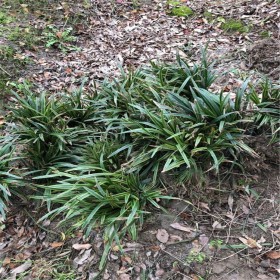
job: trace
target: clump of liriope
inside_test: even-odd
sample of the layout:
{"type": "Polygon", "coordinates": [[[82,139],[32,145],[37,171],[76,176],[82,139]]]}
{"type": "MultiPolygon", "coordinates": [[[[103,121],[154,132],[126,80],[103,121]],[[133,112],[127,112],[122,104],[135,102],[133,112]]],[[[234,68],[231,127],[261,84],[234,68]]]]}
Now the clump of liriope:
{"type": "Polygon", "coordinates": [[[240,152],[246,152],[256,156],[255,152],[243,143],[243,132],[240,125],[244,121],[236,109],[239,105],[237,103],[242,97],[236,96],[236,102],[231,101],[229,95],[216,95],[204,89],[196,89],[193,93],[193,102],[175,93],[170,94],[166,105],[157,104],[158,110],[154,112],[144,107],[137,106],[139,113],[145,116],[145,121],[128,120],[127,125],[133,138],[133,142],[137,149],[130,166],[131,170],[139,169],[146,174],[153,174],[155,181],[160,172],[178,172],[179,181],[183,182],[190,178],[191,173],[195,173],[202,169],[204,171],[213,169],[218,172],[221,164],[225,162],[235,162],[240,152]]]}
{"type": "Polygon", "coordinates": [[[89,138],[94,137],[98,130],[92,127],[95,120],[95,108],[91,106],[87,100],[82,99],[80,94],[76,93],[67,99],[50,96],[43,92],[39,95],[34,93],[26,86],[23,91],[24,97],[14,92],[14,102],[18,104],[16,107],[11,108],[12,114],[12,118],[16,123],[14,133],[18,136],[18,140],[24,147],[25,156],[28,160],[27,163],[31,169],[39,171],[47,169],[61,161],[66,161],[68,162],[75,161],[75,157],[72,157],[73,151],[78,147],[85,144],[89,138]]]}
{"type": "Polygon", "coordinates": [[[206,174],[211,171],[219,173],[223,165],[239,166],[239,154],[248,153],[253,156],[258,156],[243,140],[253,120],[260,128],[267,121],[263,121],[263,113],[280,113],[276,103],[278,89],[267,85],[263,87],[263,96],[260,100],[257,92],[246,93],[247,81],[236,93],[235,99],[227,93],[215,93],[208,90],[215,79],[215,74],[212,69],[213,64],[207,60],[204,52],[201,63],[192,66],[178,56],[175,64],[152,63],[151,67],[141,68],[135,71],[123,72],[120,78],[115,80],[105,80],[92,96],[85,95],[82,90],[65,97],[53,98],[43,94],[38,96],[29,92],[23,97],[15,95],[18,107],[11,111],[18,124],[17,134],[20,142],[26,144],[25,157],[38,169],[47,167],[48,171],[39,176],[34,176],[33,180],[46,180],[49,184],[36,184],[45,193],[35,198],[45,200],[49,211],[42,219],[61,215],[64,222],[71,221],[74,228],[83,228],[88,235],[95,226],[102,226],[104,230],[104,252],[99,269],[103,269],[113,242],[121,245],[121,240],[127,233],[133,238],[137,238],[137,230],[152,207],[160,208],[157,200],[167,198],[161,194],[162,174],[173,175],[182,184],[189,181],[196,174],[206,174]],[[245,111],[248,102],[254,102],[256,108],[251,112],[245,111]]]}
{"type": "Polygon", "coordinates": [[[204,89],[208,89],[212,85],[216,78],[215,72],[213,70],[213,63],[208,60],[206,56],[206,51],[202,51],[201,62],[191,66],[188,62],[184,60],[178,55],[177,56],[176,64],[159,64],[152,62],[152,66],[150,71],[155,75],[161,87],[159,90],[163,89],[166,93],[172,91],[184,96],[191,100],[193,100],[191,89],[195,87],[204,89]]]}
{"type": "Polygon", "coordinates": [[[259,133],[267,133],[271,135],[271,142],[278,142],[280,135],[280,105],[279,101],[280,97],[280,86],[274,84],[266,78],[261,81],[256,86],[252,87],[248,95],[249,99],[255,106],[253,117],[254,123],[259,133]]]}
{"type": "Polygon", "coordinates": [[[10,173],[10,163],[12,159],[13,150],[12,143],[6,143],[5,138],[1,139],[0,140],[0,222],[6,218],[7,203],[9,202],[9,198],[11,195],[10,188],[9,188],[11,181],[12,176],[10,173]]]}
{"type": "Polygon", "coordinates": [[[92,229],[97,226],[101,226],[105,228],[104,235],[104,252],[100,264],[100,269],[104,269],[113,241],[120,245],[121,240],[126,234],[130,235],[132,239],[136,239],[139,226],[141,226],[144,220],[144,215],[150,214],[147,210],[151,207],[161,208],[156,201],[160,198],[165,198],[150,179],[142,180],[137,173],[132,173],[128,174],[122,171],[120,161],[121,157],[120,153],[117,158],[108,154],[113,150],[114,144],[109,145],[103,142],[96,142],[95,144],[91,143],[86,149],[88,153],[80,162],[80,164],[73,167],[66,172],[56,172],[52,175],[47,175],[35,178],[39,179],[58,178],[58,183],[47,186],[43,185],[41,187],[48,190],[48,194],[39,198],[45,200],[49,206],[49,212],[42,219],[59,215],[63,215],[63,220],[62,224],[71,221],[74,228],[83,228],[88,236],[92,229]],[[107,150],[111,145],[111,149],[107,150]]]}

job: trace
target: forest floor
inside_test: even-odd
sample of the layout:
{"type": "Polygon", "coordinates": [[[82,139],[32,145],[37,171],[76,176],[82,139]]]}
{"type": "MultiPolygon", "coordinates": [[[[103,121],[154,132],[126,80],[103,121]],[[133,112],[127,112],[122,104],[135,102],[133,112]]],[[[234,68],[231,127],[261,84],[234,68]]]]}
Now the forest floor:
{"type": "MultiPolygon", "coordinates": [[[[46,90],[53,93],[74,91],[83,82],[86,91],[105,78],[117,77],[120,73],[119,66],[129,69],[146,64],[151,60],[174,61],[177,53],[194,63],[199,60],[201,47],[208,45],[208,56],[214,60],[218,78],[213,87],[214,91],[224,90],[230,93],[248,77],[254,84],[264,73],[276,83],[280,77],[280,1],[243,0],[191,1],[179,1],[181,5],[186,5],[194,11],[193,15],[188,17],[171,16],[172,7],[162,0],[130,1],[123,0],[109,1],[39,1],[1,0],[0,13],[0,95],[0,128],[3,123],[4,103],[10,99],[9,89],[19,89],[23,81],[35,85],[34,89],[39,92],[46,90]]],[[[123,241],[123,255],[117,246],[112,248],[107,267],[101,279],[163,279],[224,280],[279,279],[280,240],[279,219],[279,190],[280,184],[278,154],[272,149],[267,149],[264,141],[261,137],[255,145],[260,155],[258,159],[248,159],[247,174],[238,174],[229,182],[220,181],[215,178],[189,189],[174,190],[180,199],[165,206],[167,213],[152,213],[140,232],[138,242],[133,242],[128,238],[123,241]]],[[[41,213],[26,201],[16,201],[9,209],[7,220],[0,227],[0,279],[93,279],[98,272],[98,266],[103,246],[102,236],[98,228],[87,240],[81,232],[69,233],[67,229],[56,228],[56,221],[46,221],[42,224],[36,223],[41,213]]]]}

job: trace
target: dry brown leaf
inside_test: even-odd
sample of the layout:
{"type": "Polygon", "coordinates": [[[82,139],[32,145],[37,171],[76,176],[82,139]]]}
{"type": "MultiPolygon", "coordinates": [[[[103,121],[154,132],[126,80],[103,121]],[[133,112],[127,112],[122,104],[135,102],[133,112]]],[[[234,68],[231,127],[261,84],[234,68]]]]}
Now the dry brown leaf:
{"type": "Polygon", "coordinates": [[[8,265],[9,263],[10,265],[11,259],[8,257],[7,257],[3,260],[2,265],[4,266],[8,265]]]}
{"type": "Polygon", "coordinates": [[[261,249],[262,247],[261,245],[257,243],[257,241],[253,239],[246,236],[246,238],[240,237],[239,238],[240,241],[244,244],[251,248],[256,248],[261,249]]]}
{"type": "Polygon", "coordinates": [[[75,266],[81,265],[90,257],[92,249],[88,249],[90,250],[86,250],[82,255],[78,255],[73,261],[75,266]]]}
{"type": "Polygon", "coordinates": [[[120,246],[118,245],[116,245],[112,247],[112,251],[116,252],[120,251],[120,246]]]}
{"type": "Polygon", "coordinates": [[[201,246],[206,246],[209,242],[209,238],[204,234],[203,234],[199,236],[199,242],[201,246]]]}
{"type": "Polygon", "coordinates": [[[196,276],[198,275],[192,274],[191,275],[192,278],[190,279],[195,280],[199,280],[200,277],[196,276]]]}
{"type": "Polygon", "coordinates": [[[225,227],[226,226],[222,226],[218,221],[215,221],[212,225],[213,229],[221,229],[225,227]]]}
{"type": "Polygon", "coordinates": [[[27,261],[21,265],[17,267],[11,271],[11,275],[15,276],[16,275],[24,272],[29,269],[32,265],[32,261],[28,260],[30,261],[27,261]]]}
{"type": "Polygon", "coordinates": [[[168,239],[169,239],[169,235],[167,231],[164,229],[158,229],[156,236],[157,239],[162,243],[167,243],[168,239]]]}
{"type": "Polygon", "coordinates": [[[184,220],[188,220],[192,217],[191,216],[189,213],[183,212],[179,214],[179,217],[184,220]]]}
{"type": "Polygon", "coordinates": [[[177,241],[182,241],[183,240],[180,236],[176,235],[170,235],[170,243],[179,242],[177,241]]]}
{"type": "Polygon", "coordinates": [[[56,32],[57,39],[58,37],[59,39],[62,38],[62,32],[56,32]]]}
{"type": "Polygon", "coordinates": [[[186,232],[187,232],[191,233],[189,232],[193,231],[195,230],[189,227],[184,226],[178,223],[174,223],[169,225],[171,226],[171,227],[178,230],[186,232]]]}
{"type": "Polygon", "coordinates": [[[92,245],[90,244],[74,244],[72,247],[76,250],[82,250],[86,249],[86,250],[90,248],[91,248],[92,245]]]}
{"type": "Polygon", "coordinates": [[[209,211],[210,211],[210,209],[207,203],[201,202],[199,202],[199,206],[209,211]]]}
{"type": "Polygon", "coordinates": [[[248,238],[247,241],[249,247],[254,248],[259,248],[259,249],[263,247],[255,240],[251,238],[248,238]]]}
{"type": "Polygon", "coordinates": [[[50,245],[52,248],[56,248],[60,247],[64,245],[64,242],[52,242],[54,243],[50,243],[50,245]]]}
{"type": "Polygon", "coordinates": [[[25,227],[21,227],[18,231],[17,235],[19,236],[17,237],[22,237],[23,234],[25,229],[23,228],[25,227]]]}
{"type": "Polygon", "coordinates": [[[160,246],[151,246],[149,247],[148,248],[148,249],[156,252],[160,250],[161,250],[160,246]]]}
{"type": "Polygon", "coordinates": [[[266,256],[271,259],[279,259],[280,257],[280,251],[271,251],[267,253],[266,252],[266,256]]]}
{"type": "Polygon", "coordinates": [[[124,256],[123,257],[122,255],[121,260],[126,262],[130,264],[132,263],[132,259],[127,255],[124,256]]]}

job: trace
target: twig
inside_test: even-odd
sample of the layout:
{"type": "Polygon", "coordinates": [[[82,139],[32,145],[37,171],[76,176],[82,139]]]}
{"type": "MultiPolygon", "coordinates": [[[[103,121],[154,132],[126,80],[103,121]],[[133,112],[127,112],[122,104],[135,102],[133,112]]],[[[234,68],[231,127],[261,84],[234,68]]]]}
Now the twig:
{"type": "Polygon", "coordinates": [[[167,246],[176,245],[179,244],[184,243],[188,243],[193,241],[202,234],[196,234],[195,236],[189,239],[179,241],[167,244],[164,245],[167,246]]]}
{"type": "Polygon", "coordinates": [[[238,207],[237,206],[234,214],[234,215],[229,224],[228,231],[227,240],[226,238],[226,243],[228,243],[230,234],[231,234],[231,228],[234,221],[237,210],[238,207]]]}
{"type": "Polygon", "coordinates": [[[12,75],[9,73],[0,65],[0,69],[4,72],[9,76],[11,77],[12,75]]]}
{"type": "Polygon", "coordinates": [[[249,248],[247,247],[245,248],[244,248],[236,252],[235,253],[228,256],[219,260],[216,261],[220,262],[223,261],[232,257],[249,248]]]}

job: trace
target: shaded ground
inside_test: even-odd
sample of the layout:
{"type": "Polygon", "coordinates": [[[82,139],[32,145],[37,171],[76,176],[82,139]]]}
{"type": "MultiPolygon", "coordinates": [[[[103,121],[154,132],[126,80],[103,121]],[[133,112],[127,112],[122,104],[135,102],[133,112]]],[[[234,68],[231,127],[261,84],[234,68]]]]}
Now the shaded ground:
{"type": "MultiPolygon", "coordinates": [[[[226,76],[220,76],[213,90],[225,89],[229,92],[240,85],[242,79],[250,74],[253,82],[260,76],[257,70],[270,76],[276,82],[279,78],[279,4],[275,1],[183,1],[193,9],[194,16],[187,19],[168,15],[168,8],[165,1],[143,1],[133,4],[122,1],[85,1],[80,3],[48,1],[36,4],[26,1],[27,5],[5,0],[0,10],[6,17],[0,16],[1,91],[6,90],[6,83],[28,81],[35,84],[38,91],[46,89],[52,92],[71,91],[87,77],[86,88],[91,86],[93,79],[98,80],[119,74],[118,65],[128,68],[144,64],[153,59],[172,61],[178,52],[192,62],[198,59],[200,46],[208,45],[209,55],[217,61],[216,68],[219,73],[230,71],[226,76]],[[57,43],[50,47],[46,48],[48,27],[51,23],[57,27],[54,37],[60,38],[60,29],[71,27],[77,41],[57,43]],[[229,18],[241,19],[249,31],[244,33],[222,30],[222,24],[229,18]],[[9,27],[19,28],[19,32],[11,34],[9,27]],[[3,46],[11,47],[11,52],[3,51],[3,46]],[[13,20],[19,16],[22,21],[13,20]]],[[[182,200],[167,204],[167,214],[154,213],[144,226],[136,243],[128,239],[123,242],[123,255],[117,246],[113,247],[104,279],[278,279],[279,267],[279,163],[272,157],[279,158],[277,152],[270,155],[263,153],[260,161],[248,162],[249,175],[245,177],[238,173],[229,181],[218,183],[214,180],[206,183],[203,188],[196,186],[180,191],[182,200]],[[187,200],[192,200],[193,206],[182,201],[187,200]]],[[[16,275],[22,277],[17,279],[92,279],[98,271],[98,263],[103,251],[103,242],[100,231],[93,232],[89,239],[85,239],[81,232],[71,233],[64,229],[56,229],[54,220],[40,224],[35,223],[44,209],[20,200],[11,207],[7,222],[1,225],[0,242],[0,279],[15,279],[16,275]],[[86,244],[72,248],[73,244],[86,244]]],[[[268,142],[260,139],[261,146],[268,142]]]]}

